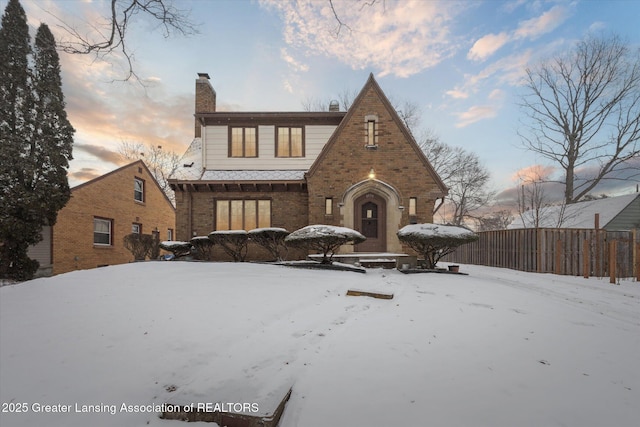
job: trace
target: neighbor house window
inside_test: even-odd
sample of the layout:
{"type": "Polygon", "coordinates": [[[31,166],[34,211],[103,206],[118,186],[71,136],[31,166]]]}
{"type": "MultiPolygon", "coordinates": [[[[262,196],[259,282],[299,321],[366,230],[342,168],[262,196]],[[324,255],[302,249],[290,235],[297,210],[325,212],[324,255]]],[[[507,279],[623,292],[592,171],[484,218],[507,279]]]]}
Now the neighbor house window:
{"type": "Polygon", "coordinates": [[[144,202],[144,180],[143,180],[139,178],[135,178],[134,181],[134,200],[141,202],[144,202]]]}
{"type": "Polygon", "coordinates": [[[416,207],[417,201],[416,197],[411,197],[409,200],[409,215],[414,216],[416,215],[416,207]]]}
{"type": "Polygon", "coordinates": [[[108,246],[112,245],[112,230],[113,220],[109,219],[101,218],[94,217],[94,234],[93,241],[95,245],[101,245],[108,246]]]}
{"type": "Polygon", "coordinates": [[[170,229],[170,227],[167,231],[167,241],[173,241],[173,229],[170,229]]]}
{"type": "Polygon", "coordinates": [[[138,223],[132,223],[132,233],[139,234],[143,233],[142,232],[142,225],[138,223]]]}
{"type": "Polygon", "coordinates": [[[276,157],[304,157],[304,127],[277,127],[276,140],[276,157]]]}
{"type": "Polygon", "coordinates": [[[332,215],[333,213],[333,199],[331,198],[325,198],[325,215],[332,215]]]}
{"type": "Polygon", "coordinates": [[[271,227],[271,200],[216,200],[216,230],[250,230],[256,228],[271,227]]]}
{"type": "Polygon", "coordinates": [[[230,135],[229,138],[229,157],[257,157],[257,127],[230,127],[229,130],[230,135]]]}

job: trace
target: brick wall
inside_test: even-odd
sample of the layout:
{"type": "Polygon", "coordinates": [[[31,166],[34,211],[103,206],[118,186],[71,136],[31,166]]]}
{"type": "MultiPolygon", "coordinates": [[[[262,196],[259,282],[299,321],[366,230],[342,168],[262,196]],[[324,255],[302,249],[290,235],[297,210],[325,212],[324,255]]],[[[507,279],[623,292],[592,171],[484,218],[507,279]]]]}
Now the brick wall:
{"type": "MultiPolygon", "coordinates": [[[[308,199],[306,192],[296,191],[252,192],[220,192],[216,193],[208,191],[188,192],[176,192],[177,215],[176,219],[177,235],[176,240],[188,241],[195,235],[204,236],[215,230],[215,215],[214,208],[216,199],[234,200],[247,199],[271,199],[271,226],[284,228],[291,232],[308,225],[308,217],[307,213],[308,199]]],[[[254,245],[249,246],[248,260],[266,260],[270,258],[268,252],[254,245]]],[[[214,247],[214,256],[216,260],[226,261],[231,259],[220,249],[214,247]]],[[[298,251],[290,250],[288,259],[296,259],[304,256],[298,251]]]]}
{"type": "Polygon", "coordinates": [[[158,227],[161,240],[167,240],[167,229],[175,229],[175,210],[155,183],[147,168],[139,161],[126,166],[74,188],[69,203],[58,213],[58,220],[53,230],[53,273],[58,274],[79,269],[94,268],[98,266],[120,264],[134,261],[131,252],[124,248],[123,237],[131,232],[132,223],[142,224],[142,233],[149,234],[158,227]],[[112,237],[113,245],[106,246],[93,245],[93,217],[100,217],[113,220],[112,237]],[[134,201],[134,178],[144,179],[144,203],[134,201]]]}
{"type": "Polygon", "coordinates": [[[346,217],[353,215],[352,207],[346,205],[340,212],[336,211],[337,203],[342,200],[347,190],[355,184],[364,182],[362,187],[386,197],[389,216],[387,246],[395,250],[400,250],[401,246],[395,235],[396,230],[409,223],[408,205],[410,197],[417,197],[416,222],[432,222],[434,203],[441,191],[431,173],[394,119],[393,112],[382,98],[382,94],[371,84],[364,88],[363,96],[352,108],[335,136],[337,140],[327,150],[308,178],[309,198],[309,223],[328,223],[336,225],[353,226],[353,218],[346,217]],[[366,136],[365,117],[377,116],[377,149],[366,148],[366,136]],[[325,216],[325,197],[332,197],[334,201],[334,216],[330,217],[325,216]],[[373,167],[376,181],[371,180],[371,184],[366,183],[369,173],[373,167]],[[394,200],[396,192],[399,198],[399,203],[394,200]],[[406,207],[403,211],[400,206],[406,207]]]}
{"type": "MultiPolygon", "coordinates": [[[[216,111],[216,93],[211,84],[210,83],[208,74],[204,73],[199,73],[199,77],[196,81],[195,94],[195,113],[210,113],[216,111]]],[[[195,120],[194,136],[197,138],[201,136],[201,126],[197,118],[195,120]]]]}

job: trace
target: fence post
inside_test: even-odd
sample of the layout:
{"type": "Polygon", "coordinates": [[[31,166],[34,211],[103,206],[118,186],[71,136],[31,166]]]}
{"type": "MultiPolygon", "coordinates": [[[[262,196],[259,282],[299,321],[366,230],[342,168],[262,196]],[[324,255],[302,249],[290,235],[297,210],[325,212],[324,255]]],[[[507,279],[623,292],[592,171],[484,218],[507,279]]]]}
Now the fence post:
{"type": "Polygon", "coordinates": [[[583,242],[583,277],[587,279],[589,278],[590,274],[590,259],[591,261],[590,252],[590,244],[588,239],[584,239],[583,242]]]}
{"type": "Polygon", "coordinates": [[[636,249],[635,254],[635,259],[636,279],[639,283],[640,281],[640,242],[634,244],[636,249]]]}
{"type": "Polygon", "coordinates": [[[609,265],[610,283],[615,285],[616,281],[616,265],[617,253],[616,255],[617,247],[617,243],[615,239],[609,243],[609,265]]]}
{"type": "Polygon", "coordinates": [[[556,239],[555,252],[555,266],[554,273],[560,275],[562,274],[562,240],[558,239],[557,241],[556,239]]]}

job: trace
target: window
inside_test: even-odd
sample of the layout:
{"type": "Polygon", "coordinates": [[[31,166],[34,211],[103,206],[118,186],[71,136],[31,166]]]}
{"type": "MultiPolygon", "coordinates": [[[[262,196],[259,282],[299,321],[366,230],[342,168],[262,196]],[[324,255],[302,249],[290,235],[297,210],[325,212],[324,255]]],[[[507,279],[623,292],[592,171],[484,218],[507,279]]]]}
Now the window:
{"type": "Polygon", "coordinates": [[[333,214],[333,199],[331,198],[326,198],[325,201],[325,215],[327,215],[328,216],[333,214]]]}
{"type": "Polygon", "coordinates": [[[216,200],[216,230],[250,230],[256,228],[271,227],[271,200],[216,200]]]}
{"type": "Polygon", "coordinates": [[[144,202],[144,180],[143,180],[139,178],[134,178],[134,200],[141,202],[144,202]]]}
{"type": "Polygon", "coordinates": [[[364,142],[366,148],[377,149],[378,143],[378,116],[375,114],[367,114],[364,118],[364,142]]]}
{"type": "Polygon", "coordinates": [[[411,197],[409,200],[409,215],[414,216],[416,215],[416,207],[417,201],[416,197],[411,197]]]}
{"type": "Polygon", "coordinates": [[[103,245],[108,246],[112,245],[112,220],[110,219],[98,218],[94,217],[94,232],[93,241],[95,245],[103,245]]]}
{"type": "Polygon", "coordinates": [[[167,231],[167,241],[173,241],[173,229],[170,229],[170,227],[167,231]]]}
{"type": "Polygon", "coordinates": [[[229,157],[257,157],[257,127],[230,127],[229,148],[229,157]]]}
{"type": "Polygon", "coordinates": [[[277,127],[276,140],[276,157],[304,157],[304,127],[277,127]]]}
{"type": "Polygon", "coordinates": [[[141,234],[142,232],[142,225],[138,223],[132,223],[132,233],[141,234]]]}

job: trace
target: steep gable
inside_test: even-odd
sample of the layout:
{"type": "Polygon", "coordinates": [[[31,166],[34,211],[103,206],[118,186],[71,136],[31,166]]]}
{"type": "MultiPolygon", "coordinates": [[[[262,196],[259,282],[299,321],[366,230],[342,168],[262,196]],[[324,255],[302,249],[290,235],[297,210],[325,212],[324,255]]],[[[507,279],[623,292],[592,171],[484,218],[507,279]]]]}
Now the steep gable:
{"type": "Polygon", "coordinates": [[[405,156],[401,161],[400,173],[411,173],[414,177],[422,171],[429,176],[435,186],[432,191],[434,198],[445,196],[449,191],[430,163],[374,78],[371,73],[367,81],[343,119],[307,173],[307,177],[311,178],[321,170],[326,162],[330,160],[332,152],[339,152],[337,157],[343,160],[355,157],[360,159],[365,170],[361,175],[366,177],[371,168],[378,174],[389,170],[389,162],[394,155],[405,156]],[[375,143],[367,147],[367,119],[374,119],[378,125],[376,130],[375,143]],[[348,128],[352,131],[350,135],[346,136],[348,128]]]}

